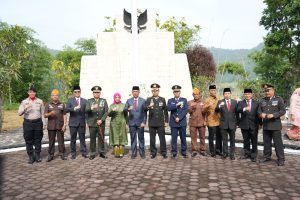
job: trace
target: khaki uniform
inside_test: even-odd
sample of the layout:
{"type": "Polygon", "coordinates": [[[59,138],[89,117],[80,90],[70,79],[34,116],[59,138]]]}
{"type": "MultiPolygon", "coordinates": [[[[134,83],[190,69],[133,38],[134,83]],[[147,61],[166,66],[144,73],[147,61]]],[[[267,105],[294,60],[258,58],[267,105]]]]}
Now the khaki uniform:
{"type": "Polygon", "coordinates": [[[212,156],[217,155],[215,154],[221,155],[222,151],[222,136],[219,129],[220,121],[220,114],[215,112],[215,109],[217,105],[219,99],[216,97],[210,96],[206,98],[204,103],[205,107],[206,126],[207,125],[208,126],[209,138],[208,136],[209,141],[209,145],[210,153],[212,156]],[[216,141],[216,144],[214,144],[214,141],[216,141]]]}
{"type": "Polygon", "coordinates": [[[66,113],[66,109],[64,104],[60,102],[55,103],[51,102],[52,103],[47,103],[45,106],[45,114],[52,112],[50,111],[55,111],[55,115],[53,116],[49,116],[48,118],[48,122],[47,126],[49,141],[49,147],[48,154],[52,156],[54,156],[55,148],[55,139],[57,134],[58,147],[60,155],[64,155],[65,153],[64,137],[64,133],[62,132],[62,128],[64,124],[64,116],[66,113]]]}
{"type": "Polygon", "coordinates": [[[205,152],[205,121],[204,108],[204,104],[201,100],[195,101],[196,100],[192,100],[188,102],[188,111],[190,115],[189,121],[189,125],[191,138],[192,152],[197,151],[197,132],[199,132],[200,144],[200,149],[199,147],[200,152],[205,152]]]}

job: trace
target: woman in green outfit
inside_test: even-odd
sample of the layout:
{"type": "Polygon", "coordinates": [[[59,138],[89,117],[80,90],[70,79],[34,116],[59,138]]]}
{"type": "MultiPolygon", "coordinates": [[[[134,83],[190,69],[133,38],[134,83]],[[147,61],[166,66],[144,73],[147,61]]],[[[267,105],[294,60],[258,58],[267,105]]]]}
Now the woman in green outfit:
{"type": "Polygon", "coordinates": [[[114,149],[113,149],[115,157],[123,157],[124,153],[124,146],[128,143],[126,126],[127,122],[127,112],[123,109],[125,108],[125,104],[121,103],[121,97],[120,93],[115,93],[114,96],[114,103],[109,106],[108,115],[111,119],[110,123],[110,127],[109,144],[113,145],[114,149]]]}

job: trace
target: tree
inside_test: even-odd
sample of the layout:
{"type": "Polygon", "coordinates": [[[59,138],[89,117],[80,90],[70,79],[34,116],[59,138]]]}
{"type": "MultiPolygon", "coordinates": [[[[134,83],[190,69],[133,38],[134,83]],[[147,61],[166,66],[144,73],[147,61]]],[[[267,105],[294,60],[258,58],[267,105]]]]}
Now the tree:
{"type": "Polygon", "coordinates": [[[260,52],[256,53],[251,56],[256,63],[255,72],[265,81],[275,84],[278,93],[287,99],[290,94],[292,86],[295,86],[300,79],[300,4],[300,0],[264,0],[264,2],[267,6],[264,10],[260,21],[260,25],[263,25],[268,32],[266,37],[264,39],[264,49],[260,52]]]}
{"type": "Polygon", "coordinates": [[[184,53],[188,48],[188,47],[192,45],[197,41],[198,35],[201,29],[199,25],[189,26],[188,25],[184,17],[180,20],[176,19],[174,16],[172,17],[168,20],[163,23],[162,24],[159,18],[159,15],[157,14],[156,24],[159,29],[174,32],[175,53],[184,53]]]}
{"type": "Polygon", "coordinates": [[[11,104],[12,100],[11,90],[11,81],[20,79],[20,75],[19,71],[21,67],[22,62],[27,58],[29,54],[28,49],[28,44],[32,38],[32,30],[16,25],[9,25],[6,23],[0,21],[0,89],[1,87],[0,94],[0,130],[1,132],[3,117],[3,101],[8,93],[8,99],[11,104]]]}
{"type": "MultiPolygon", "coordinates": [[[[208,49],[200,45],[196,45],[188,48],[186,52],[192,81],[193,87],[204,88],[208,88],[209,84],[210,84],[215,81],[216,71],[216,65],[213,58],[212,54],[210,53],[208,49]]],[[[206,94],[207,90],[206,90],[203,91],[203,96],[208,95],[206,94]]]]}
{"type": "Polygon", "coordinates": [[[55,59],[52,64],[52,69],[53,69],[55,73],[54,75],[57,80],[56,86],[64,91],[64,98],[66,99],[71,92],[71,88],[75,85],[79,85],[80,66],[81,58],[84,54],[83,52],[72,49],[67,47],[57,55],[55,59]]]}
{"type": "Polygon", "coordinates": [[[76,49],[79,51],[84,52],[85,55],[96,55],[96,40],[92,38],[89,39],[85,38],[81,38],[83,39],[78,39],[75,43],[76,49]]]}

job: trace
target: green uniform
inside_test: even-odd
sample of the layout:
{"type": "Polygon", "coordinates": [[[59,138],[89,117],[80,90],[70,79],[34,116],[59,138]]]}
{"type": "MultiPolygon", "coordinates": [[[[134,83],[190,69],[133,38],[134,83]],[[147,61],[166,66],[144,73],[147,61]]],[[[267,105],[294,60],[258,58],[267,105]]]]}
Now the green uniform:
{"type": "Polygon", "coordinates": [[[125,108],[125,104],[121,103],[119,104],[113,104],[109,106],[108,115],[109,116],[111,117],[110,126],[109,144],[112,145],[123,145],[123,146],[127,145],[128,141],[127,136],[126,124],[127,118],[127,114],[124,109],[125,108]],[[117,108],[116,111],[113,111],[114,106],[115,107],[117,108]]]}
{"type": "Polygon", "coordinates": [[[90,137],[90,155],[95,155],[96,153],[96,139],[98,136],[98,144],[99,154],[105,154],[104,141],[105,126],[105,122],[108,112],[108,107],[107,102],[105,99],[101,98],[98,100],[91,98],[92,99],[88,99],[85,110],[87,114],[87,122],[89,127],[90,137]],[[97,124],[97,120],[102,120],[102,123],[99,127],[97,124]],[[91,109],[92,104],[93,105],[97,105],[97,107],[92,110],[91,109]]]}

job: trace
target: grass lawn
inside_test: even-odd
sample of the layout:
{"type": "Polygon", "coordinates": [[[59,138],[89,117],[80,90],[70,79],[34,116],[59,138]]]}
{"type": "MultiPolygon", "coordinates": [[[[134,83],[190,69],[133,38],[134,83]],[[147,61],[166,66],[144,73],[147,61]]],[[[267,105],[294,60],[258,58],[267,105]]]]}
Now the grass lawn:
{"type": "Polygon", "coordinates": [[[23,120],[23,116],[20,116],[17,114],[17,110],[6,110],[5,109],[4,114],[3,131],[7,131],[11,129],[14,129],[22,127],[23,120]]]}

